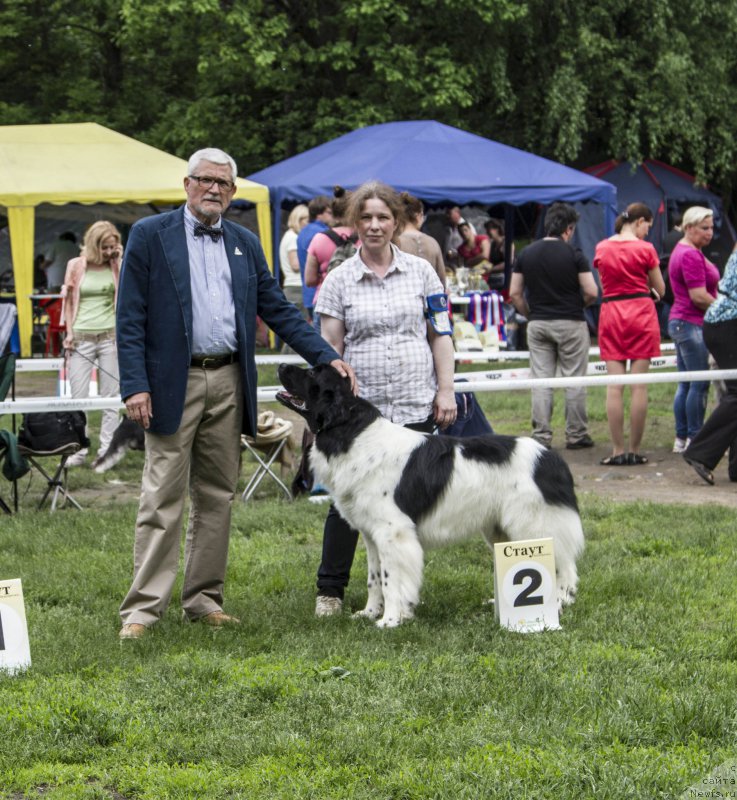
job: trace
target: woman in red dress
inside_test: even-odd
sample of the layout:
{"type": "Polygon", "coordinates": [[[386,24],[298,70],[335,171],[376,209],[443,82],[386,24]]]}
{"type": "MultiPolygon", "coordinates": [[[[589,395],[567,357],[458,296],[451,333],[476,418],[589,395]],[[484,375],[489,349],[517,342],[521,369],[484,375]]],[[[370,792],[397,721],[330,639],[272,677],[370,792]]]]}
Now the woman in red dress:
{"type": "MultiPolygon", "coordinates": [[[[602,358],[610,375],[626,374],[627,361],[631,361],[631,372],[636,375],[648,372],[651,357],[660,356],[660,330],[654,301],[659,300],[665,289],[657,252],[651,243],[644,241],[653,223],[653,213],[643,203],[632,203],[615,221],[615,235],[597,245],[593,264],[599,271],[602,288],[602,306],[599,320],[598,341],[602,358]]],[[[613,447],[612,454],[599,463],[608,466],[647,464],[647,458],[639,453],[647,413],[648,393],[647,384],[631,385],[629,452],[625,451],[624,430],[624,385],[607,385],[606,410],[613,447]]]]}

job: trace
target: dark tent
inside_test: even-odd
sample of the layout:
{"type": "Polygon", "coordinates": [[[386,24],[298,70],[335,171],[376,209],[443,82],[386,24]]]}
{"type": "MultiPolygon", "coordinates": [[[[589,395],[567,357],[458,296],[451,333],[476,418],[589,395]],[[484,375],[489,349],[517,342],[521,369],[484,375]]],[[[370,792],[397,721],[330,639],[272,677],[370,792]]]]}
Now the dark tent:
{"type": "MultiPolygon", "coordinates": [[[[696,185],[694,177],[680,170],[656,160],[647,160],[638,165],[611,160],[585,169],[586,173],[612,183],[617,188],[617,209],[620,213],[629,203],[644,202],[654,213],[654,223],[649,238],[659,252],[663,252],[662,239],[670,229],[675,215],[694,205],[709,207],[714,211],[715,236],[707,255],[717,266],[723,266],[735,240],[734,230],[724,214],[721,198],[706,188],[696,185]]],[[[581,246],[588,255],[592,256],[596,242],[606,237],[603,227],[592,224],[587,211],[579,208],[583,215],[579,229],[581,246]]]]}
{"type": "Polygon", "coordinates": [[[595,177],[546,159],[434,121],[407,121],[382,124],[359,129],[250,175],[249,179],[268,186],[275,217],[274,224],[275,243],[280,239],[280,211],[283,203],[305,202],[319,193],[331,196],[335,184],[351,189],[368,180],[379,179],[402,191],[407,191],[430,204],[466,204],[471,203],[520,205],[532,202],[547,205],[557,200],[576,202],[592,201],[604,205],[607,211],[605,224],[611,229],[615,215],[616,191],[610,184],[595,177]]]}

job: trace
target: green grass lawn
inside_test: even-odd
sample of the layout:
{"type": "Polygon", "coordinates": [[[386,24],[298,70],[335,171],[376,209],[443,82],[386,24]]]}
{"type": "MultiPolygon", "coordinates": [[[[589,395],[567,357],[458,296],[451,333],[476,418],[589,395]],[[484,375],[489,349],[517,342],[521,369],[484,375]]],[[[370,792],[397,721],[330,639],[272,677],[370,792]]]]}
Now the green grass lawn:
{"type": "MultiPolygon", "coordinates": [[[[34,665],[25,674],[0,678],[0,796],[8,798],[455,798],[574,798],[673,797],[735,755],[737,688],[737,638],[732,566],[735,559],[734,515],[730,509],[613,504],[586,499],[582,510],[589,544],[581,565],[579,601],[562,616],[562,631],[524,635],[499,630],[485,599],[492,594],[492,562],[481,542],[429,553],[422,603],[415,621],[396,630],[380,630],[363,620],[313,618],[314,584],[324,507],[265,500],[250,507],[235,507],[226,609],[244,619],[239,629],[218,631],[182,622],[177,601],[149,639],[119,643],[116,610],[130,580],[133,506],[94,514],[28,514],[4,521],[0,536],[4,577],[23,577],[34,665]]],[[[357,610],[365,598],[365,555],[360,549],[346,603],[357,610]]]]}
{"type": "MultiPolygon", "coordinates": [[[[562,617],[561,631],[523,635],[500,630],[485,599],[493,595],[492,560],[481,541],[429,553],[418,619],[398,629],[380,630],[364,620],[313,618],[314,586],[325,508],[301,500],[289,505],[268,492],[254,504],[235,503],[225,609],[243,618],[237,629],[217,630],[182,622],[177,599],[148,639],[119,642],[117,608],[130,582],[135,503],[128,501],[90,512],[24,513],[0,521],[0,578],[23,578],[33,663],[26,673],[0,678],[0,798],[126,800],[272,798],[424,800],[428,798],[677,798],[721,764],[737,762],[737,609],[733,573],[737,546],[733,510],[727,508],[614,503],[587,496],[581,506],[588,546],[581,561],[579,599],[562,617]]],[[[529,398],[525,392],[480,395],[496,429],[513,434],[529,430],[529,398]]],[[[648,436],[658,444],[670,440],[669,387],[656,387],[648,436]]],[[[365,601],[365,553],[360,548],[346,602],[355,611],[365,601]]],[[[130,454],[117,479],[135,481],[141,454],[130,454]]],[[[604,426],[603,398],[591,395],[593,425],[604,426]]],[[[87,473],[74,478],[93,488],[111,477],[87,473]]]]}

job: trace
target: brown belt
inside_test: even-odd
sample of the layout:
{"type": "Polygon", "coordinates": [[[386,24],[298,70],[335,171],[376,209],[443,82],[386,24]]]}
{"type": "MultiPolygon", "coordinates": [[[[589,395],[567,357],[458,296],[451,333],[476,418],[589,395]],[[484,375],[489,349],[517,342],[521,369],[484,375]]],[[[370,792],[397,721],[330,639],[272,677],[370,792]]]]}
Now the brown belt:
{"type": "Polygon", "coordinates": [[[210,370],[218,369],[222,367],[238,362],[239,358],[237,351],[223,355],[218,355],[192,356],[190,366],[210,370]]]}
{"type": "Polygon", "coordinates": [[[85,332],[73,331],[72,337],[75,342],[92,342],[115,341],[115,329],[96,332],[85,332]]]}

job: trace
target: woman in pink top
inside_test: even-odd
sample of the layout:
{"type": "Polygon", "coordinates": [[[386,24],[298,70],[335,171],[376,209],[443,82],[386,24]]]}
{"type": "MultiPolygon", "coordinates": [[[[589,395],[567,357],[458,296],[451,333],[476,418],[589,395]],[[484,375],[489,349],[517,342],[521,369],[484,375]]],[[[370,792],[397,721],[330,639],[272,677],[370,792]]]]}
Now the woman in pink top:
{"type": "MultiPolygon", "coordinates": [[[[345,241],[356,232],[353,228],[342,223],[348,211],[350,195],[343,187],[338,186],[334,187],[334,196],[331,206],[332,213],[335,226],[328,231],[317,233],[311,241],[308,247],[304,276],[305,285],[316,288],[314,302],[316,307],[320,289],[327,273],[330,260],[338,246],[338,236],[345,241]]],[[[319,316],[316,312],[313,317],[313,322],[316,329],[320,332],[320,321],[319,316]]]]}
{"type": "MultiPolygon", "coordinates": [[[[608,374],[625,375],[627,362],[631,361],[631,372],[641,374],[648,371],[651,358],[660,354],[660,329],[653,299],[659,299],[665,288],[656,251],[651,243],[644,241],[653,223],[653,212],[643,203],[632,203],[620,214],[615,223],[615,235],[597,245],[593,264],[598,268],[602,289],[602,307],[599,321],[598,340],[601,356],[606,363],[608,374]],[[658,297],[650,295],[652,289],[658,297]]],[[[624,448],[624,385],[607,385],[606,410],[613,447],[612,454],[599,462],[606,466],[634,465],[647,463],[647,458],[639,453],[647,413],[648,393],[646,384],[631,385],[629,452],[624,448]]]]}
{"type": "MultiPolygon", "coordinates": [[[[713,212],[709,208],[694,206],[685,211],[682,222],[683,238],[675,247],[670,258],[668,271],[674,298],[669,317],[668,334],[675,344],[679,371],[699,371],[708,369],[708,352],[703,339],[703,321],[706,310],[716,299],[719,271],[701,252],[713,239],[713,212]]],[[[674,400],[675,433],[673,452],[682,453],[703,425],[709,385],[709,381],[699,382],[679,382],[674,400]]]]}

